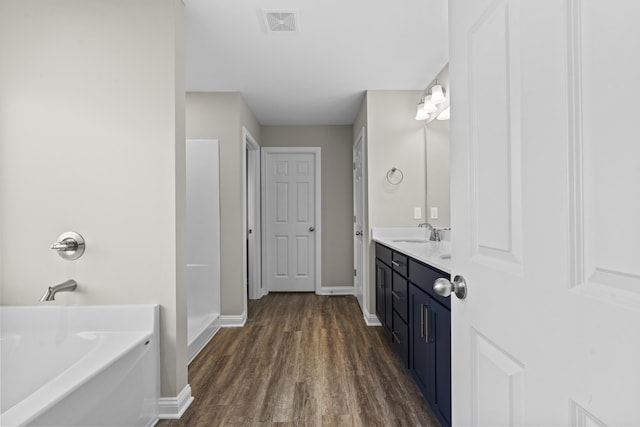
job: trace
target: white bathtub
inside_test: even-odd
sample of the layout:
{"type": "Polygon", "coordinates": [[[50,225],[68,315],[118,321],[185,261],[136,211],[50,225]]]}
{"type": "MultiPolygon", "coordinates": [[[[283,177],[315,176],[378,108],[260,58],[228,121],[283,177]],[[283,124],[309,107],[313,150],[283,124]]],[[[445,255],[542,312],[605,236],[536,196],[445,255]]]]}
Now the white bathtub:
{"type": "Polygon", "coordinates": [[[158,420],[159,380],[159,344],[158,321],[159,311],[156,305],[84,306],[6,306],[0,307],[0,426],[153,426],[158,420]]]}

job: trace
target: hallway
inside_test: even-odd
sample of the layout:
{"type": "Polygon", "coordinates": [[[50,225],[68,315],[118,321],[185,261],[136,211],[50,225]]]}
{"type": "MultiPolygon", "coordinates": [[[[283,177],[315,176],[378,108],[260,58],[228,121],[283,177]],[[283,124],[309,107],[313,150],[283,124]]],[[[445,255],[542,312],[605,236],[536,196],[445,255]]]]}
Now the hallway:
{"type": "Polygon", "coordinates": [[[426,402],[395,354],[381,327],[366,327],[355,297],[321,296],[310,293],[272,293],[261,299],[249,301],[249,319],[244,328],[228,328],[220,331],[189,367],[189,380],[195,400],[179,421],[161,421],[158,426],[165,427],[188,426],[321,426],[438,426],[437,422],[431,413],[426,402]]]}

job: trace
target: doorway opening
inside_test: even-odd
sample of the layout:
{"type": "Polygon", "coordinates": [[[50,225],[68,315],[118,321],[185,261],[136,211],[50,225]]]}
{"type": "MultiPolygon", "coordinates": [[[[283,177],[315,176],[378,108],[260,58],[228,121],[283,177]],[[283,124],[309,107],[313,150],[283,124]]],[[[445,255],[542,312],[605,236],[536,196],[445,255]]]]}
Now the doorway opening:
{"type": "Polygon", "coordinates": [[[243,240],[246,244],[243,259],[243,286],[245,309],[247,311],[247,299],[258,299],[267,293],[263,291],[261,276],[261,230],[260,207],[260,146],[248,130],[244,126],[242,130],[243,152],[243,183],[242,187],[243,195],[243,207],[244,217],[243,240]]]}

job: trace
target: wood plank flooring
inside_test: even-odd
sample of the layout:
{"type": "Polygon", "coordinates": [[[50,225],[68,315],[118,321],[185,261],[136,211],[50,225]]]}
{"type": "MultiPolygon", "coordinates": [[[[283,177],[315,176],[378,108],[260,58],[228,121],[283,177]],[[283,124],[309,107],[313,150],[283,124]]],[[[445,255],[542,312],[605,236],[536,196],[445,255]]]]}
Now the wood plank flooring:
{"type": "Polygon", "coordinates": [[[272,293],[261,299],[249,302],[249,318],[244,328],[223,328],[189,366],[189,380],[195,400],[180,420],[158,422],[159,427],[266,426],[439,426],[425,400],[394,352],[382,328],[366,326],[355,298],[351,296],[319,296],[312,293],[272,293]]]}

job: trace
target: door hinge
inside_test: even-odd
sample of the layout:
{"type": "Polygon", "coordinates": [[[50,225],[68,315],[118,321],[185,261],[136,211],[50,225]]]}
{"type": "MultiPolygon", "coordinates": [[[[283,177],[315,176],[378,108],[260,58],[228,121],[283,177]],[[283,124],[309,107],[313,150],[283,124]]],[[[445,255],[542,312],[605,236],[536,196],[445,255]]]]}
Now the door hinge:
{"type": "Polygon", "coordinates": [[[358,270],[354,269],[354,278],[357,274],[357,271],[358,270]]]}
{"type": "Polygon", "coordinates": [[[353,166],[353,170],[356,170],[356,164],[354,161],[353,166]]]}
{"type": "Polygon", "coordinates": [[[354,214],[353,218],[353,222],[356,223],[356,217],[354,214]]]}

